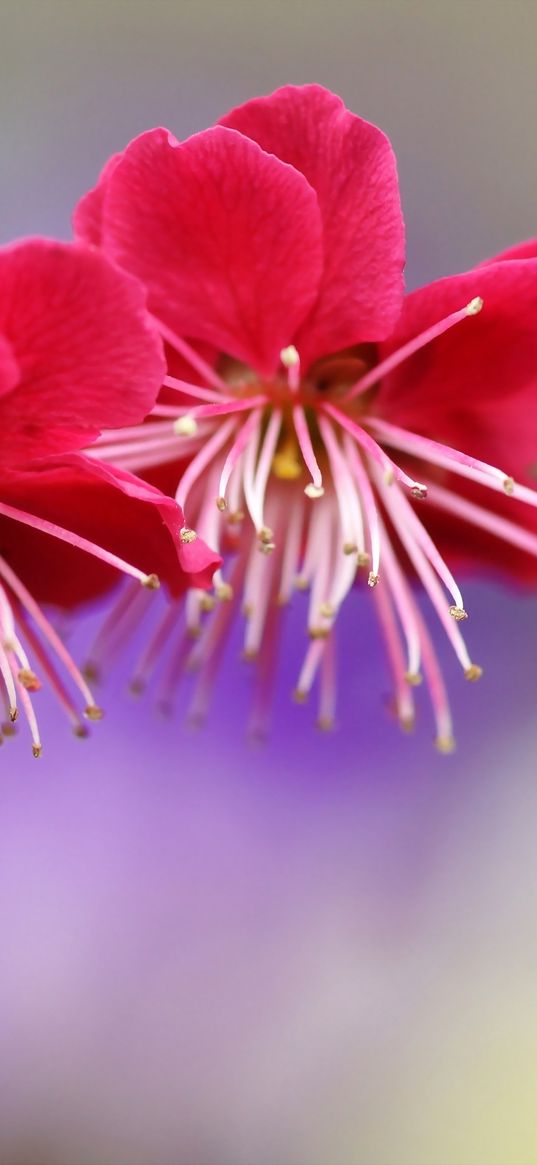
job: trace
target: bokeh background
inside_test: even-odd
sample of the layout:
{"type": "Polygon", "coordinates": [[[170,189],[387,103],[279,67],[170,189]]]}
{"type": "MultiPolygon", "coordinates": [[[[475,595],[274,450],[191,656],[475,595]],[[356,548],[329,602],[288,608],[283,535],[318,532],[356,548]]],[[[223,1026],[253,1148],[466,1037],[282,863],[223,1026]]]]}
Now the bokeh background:
{"type": "MultiPolygon", "coordinates": [[[[457,720],[458,752],[450,759],[435,755],[426,708],[415,736],[401,738],[385,707],[390,682],[375,633],[360,603],[348,603],[343,625],[344,679],[336,734],[319,738],[310,711],[289,705],[292,666],[282,669],[271,740],[259,750],[244,738],[248,685],[231,651],[212,717],[201,735],[157,718],[148,700],[133,705],[125,694],[130,652],[103,689],[108,716],[88,743],[73,741],[57,709],[42,695],[47,751],[37,765],[21,741],[2,750],[0,785],[0,1165],[534,1165],[537,1160],[537,779],[537,600],[482,578],[467,587],[468,640],[486,675],[470,691],[442,645],[457,720]]],[[[68,238],[70,211],[109,155],[142,129],[161,123],[181,137],[210,123],[229,106],[286,82],[319,81],[340,92],[350,107],[386,129],[397,150],[407,223],[410,285],[463,268],[536,231],[537,156],[535,152],[537,7],[532,0],[330,0],[174,0],[1,1],[0,12],[1,241],[37,231],[68,238]]],[[[74,648],[82,656],[102,616],[88,611],[74,634],[74,648]]],[[[289,656],[300,641],[300,610],[286,629],[289,656]]]]}

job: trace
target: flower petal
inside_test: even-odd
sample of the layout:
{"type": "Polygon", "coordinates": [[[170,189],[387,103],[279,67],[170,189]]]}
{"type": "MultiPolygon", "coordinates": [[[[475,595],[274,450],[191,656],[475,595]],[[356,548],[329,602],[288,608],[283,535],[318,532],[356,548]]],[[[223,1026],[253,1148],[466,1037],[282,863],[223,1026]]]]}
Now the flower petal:
{"type": "Polygon", "coordinates": [[[143,290],[133,279],[116,269],[103,255],[82,246],[43,239],[32,239],[4,248],[0,253],[0,336],[8,345],[20,371],[16,385],[11,374],[11,390],[0,395],[0,424],[4,437],[0,453],[0,463],[8,464],[86,445],[105,427],[140,422],[154,404],[164,373],[162,345],[146,314],[143,290]]]}
{"type": "MultiPolygon", "coordinates": [[[[375,411],[401,425],[478,455],[471,441],[478,427],[486,423],[490,410],[506,407],[511,399],[515,415],[537,430],[537,333],[537,260],[497,262],[433,283],[409,295],[396,333],[380,349],[381,360],[433,324],[479,295],[485,303],[481,312],[464,320],[410,357],[382,381],[375,404],[375,411]],[[527,392],[532,406],[529,410],[520,406],[522,397],[528,405],[527,392]]],[[[537,431],[534,443],[537,454],[537,431]]]]}
{"type": "Polygon", "coordinates": [[[76,238],[91,245],[100,246],[102,241],[102,226],[104,199],[109,178],[122,154],[116,154],[111,156],[101,171],[97,184],[80,199],[73,214],[73,229],[76,238]]]}
{"type": "Polygon", "coordinates": [[[0,335],[0,397],[5,394],[11,392],[18,382],[20,375],[20,370],[11,345],[6,338],[0,335]]]}
{"type": "Polygon", "coordinates": [[[254,142],[231,130],[217,126],[180,143],[163,128],[145,133],[130,145],[108,179],[104,205],[103,246],[115,260],[146,283],[151,311],[182,336],[207,342],[269,375],[277,368],[280,350],[289,343],[316,299],[322,267],[321,221],[316,196],[302,175],[260,149],[254,142]]]}
{"type": "Polygon", "coordinates": [[[348,111],[339,97],[317,84],[300,87],[287,86],[266,97],[252,100],[230,112],[221,122],[257,141],[262,148],[298,169],[317,193],[323,221],[325,264],[318,301],[295,341],[305,368],[314,360],[360,342],[384,339],[391,331],[402,308],[404,251],[404,228],[400,204],[395,158],[389,141],[379,129],[348,111]]]}
{"type": "MultiPolygon", "coordinates": [[[[191,564],[184,560],[180,535],[184,522],[182,511],[172,499],[129,474],[80,454],[74,454],[34,463],[32,471],[6,470],[1,474],[0,491],[4,502],[62,526],[118,555],[148,573],[157,573],[173,594],[179,594],[189,586],[208,587],[221,560],[198,538],[197,560],[191,564]]],[[[68,607],[98,595],[118,580],[117,572],[101,561],[67,543],[10,519],[0,517],[0,539],[3,555],[40,601],[68,607]]]]}
{"type": "Polygon", "coordinates": [[[497,262],[509,260],[537,258],[537,237],[524,241],[509,248],[495,256],[484,261],[482,265],[489,265],[497,262]]]}

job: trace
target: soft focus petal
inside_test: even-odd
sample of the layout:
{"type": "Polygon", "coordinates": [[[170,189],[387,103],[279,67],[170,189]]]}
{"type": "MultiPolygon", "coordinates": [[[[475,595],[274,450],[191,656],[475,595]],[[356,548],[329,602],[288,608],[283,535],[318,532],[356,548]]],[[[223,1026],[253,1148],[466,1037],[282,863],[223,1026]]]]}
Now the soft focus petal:
{"type": "MultiPolygon", "coordinates": [[[[477,455],[480,427],[489,412],[512,401],[514,417],[524,421],[534,433],[535,440],[527,434],[537,454],[537,411],[534,406],[537,398],[537,260],[499,262],[433,283],[409,295],[398,327],[388,343],[380,347],[381,360],[430,326],[477,296],[483,297],[484,305],[480,314],[469,317],[404,361],[394,372],[383,379],[374,409],[396,423],[477,455]],[[526,394],[533,407],[520,410],[521,394],[526,394]]],[[[515,463],[504,465],[507,472],[515,472],[520,459],[515,447],[507,450],[515,463]]],[[[501,440],[504,436],[496,425],[501,440]]]]}
{"type": "Polygon", "coordinates": [[[325,263],[318,300],[295,340],[305,366],[320,357],[363,341],[384,339],[391,332],[402,307],[404,250],[404,229],[399,197],[395,158],[389,141],[379,129],[349,112],[340,98],[317,84],[303,87],[286,86],[270,96],[253,100],[229,113],[221,122],[257,141],[261,147],[301,171],[317,193],[323,221],[325,263]]]}
{"type": "Polygon", "coordinates": [[[100,174],[96,186],[81,198],[75,209],[73,217],[73,225],[75,236],[79,239],[91,245],[100,246],[102,239],[102,222],[104,198],[109,178],[122,154],[115,154],[109,158],[100,174]]]}
{"type": "Polygon", "coordinates": [[[19,379],[20,373],[19,367],[11,345],[6,338],[0,335],[0,397],[12,391],[19,379]]]}
{"type": "Polygon", "coordinates": [[[0,252],[0,335],[9,344],[19,369],[19,379],[10,392],[0,395],[0,426],[7,439],[3,440],[0,455],[2,464],[14,464],[25,459],[79,447],[94,438],[103,427],[135,423],[143,419],[154,403],[164,372],[161,344],[145,313],[143,289],[132,279],[115,268],[102,254],[76,245],[35,238],[7,247],[0,252]]]}
{"type": "Polygon", "coordinates": [[[537,237],[524,241],[484,261],[483,265],[489,265],[501,261],[509,260],[537,258],[537,237]]]}
{"type": "MultiPolygon", "coordinates": [[[[55,458],[36,464],[31,472],[9,470],[2,474],[1,491],[3,502],[51,521],[111,551],[148,573],[156,573],[175,595],[189,586],[207,586],[220,560],[198,539],[197,557],[192,564],[183,555],[181,532],[184,522],[182,511],[172,499],[129,474],[80,454],[55,458]]],[[[38,600],[68,607],[102,592],[118,579],[117,572],[99,560],[64,542],[7,518],[0,518],[0,540],[3,555],[38,600]]]]}
{"type": "Polygon", "coordinates": [[[148,132],[132,142],[110,176],[105,196],[103,246],[119,264],[140,278],[148,289],[151,310],[178,334],[205,341],[268,374],[276,368],[281,348],[289,344],[316,299],[322,267],[321,219],[315,193],[301,175],[234,131],[217,126],[180,143],[163,128],[148,132]]]}

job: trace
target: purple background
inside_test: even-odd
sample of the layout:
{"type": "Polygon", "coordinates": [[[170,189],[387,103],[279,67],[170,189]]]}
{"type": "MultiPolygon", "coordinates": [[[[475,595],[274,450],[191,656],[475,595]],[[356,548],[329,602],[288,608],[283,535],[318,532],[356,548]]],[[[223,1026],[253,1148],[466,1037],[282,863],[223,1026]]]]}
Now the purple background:
{"type": "MultiPolygon", "coordinates": [[[[336,735],[322,738],[313,728],[313,712],[288,702],[301,646],[300,607],[292,613],[278,689],[273,735],[263,750],[244,739],[248,686],[232,647],[211,719],[202,735],[157,718],[148,700],[133,704],[124,694],[130,658],[114,669],[102,695],[109,714],[87,743],[76,742],[46,694],[39,695],[47,749],[37,765],[21,740],[2,749],[0,799],[0,1162],[5,1165],[383,1165],[530,1165],[537,1157],[534,1109],[537,1008],[535,705],[535,599],[501,589],[489,579],[466,587],[468,642],[486,672],[480,685],[465,686],[446,646],[440,644],[453,697],[459,750],[452,759],[435,755],[426,703],[415,737],[401,736],[384,709],[389,679],[377,636],[361,601],[348,602],[343,619],[342,687],[336,735]]],[[[70,210],[109,154],[142,129],[163,122],[180,137],[211,122],[230,105],[284,82],[319,80],[390,134],[398,154],[407,225],[411,285],[469,265],[535,231],[535,50],[537,10],[532,1],[278,3],[4,2],[0,19],[1,239],[38,232],[68,236],[70,210]]],[[[89,614],[73,640],[82,657],[100,616],[89,614]]]]}

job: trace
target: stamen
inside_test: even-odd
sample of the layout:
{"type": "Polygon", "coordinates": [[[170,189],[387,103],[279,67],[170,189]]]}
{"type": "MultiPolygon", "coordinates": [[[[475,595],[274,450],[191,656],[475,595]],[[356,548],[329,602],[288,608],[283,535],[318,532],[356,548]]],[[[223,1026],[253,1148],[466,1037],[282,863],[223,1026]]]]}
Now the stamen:
{"type": "Polygon", "coordinates": [[[383,449],[366,430],[356,424],[339,409],[334,406],[329,402],[323,402],[322,410],[327,413],[345,430],[350,434],[361,447],[382,469],[385,482],[390,486],[396,479],[409,488],[413,496],[425,499],[427,491],[423,484],[414,480],[399,466],[391,460],[383,449]]]}
{"type": "Polygon", "coordinates": [[[154,588],[158,583],[157,575],[148,575],[117,556],[83,537],[61,527],[54,523],[13,507],[4,503],[0,503],[0,514],[52,536],[90,554],[125,574],[137,579],[142,585],[154,588]]]}
{"type": "Polygon", "coordinates": [[[530,532],[519,526],[514,522],[484,508],[436,484],[430,486],[432,502],[456,516],[490,532],[497,537],[517,547],[531,555],[537,558],[537,535],[530,532]]]}
{"type": "Polygon", "coordinates": [[[345,403],[366,391],[413,354],[469,316],[477,315],[483,307],[483,300],[479,297],[475,297],[463,308],[450,314],[409,341],[363,376],[348,392],[342,399],[345,403]]]}
{"type": "Polygon", "coordinates": [[[385,486],[375,466],[371,465],[371,469],[376,479],[377,486],[396,530],[420,579],[434,606],[462,667],[465,672],[473,666],[463,639],[454,620],[447,609],[442,591],[436,575],[419,543],[412,534],[411,530],[402,518],[400,509],[395,500],[396,493],[385,486]]]}
{"type": "Polygon", "coordinates": [[[286,348],[282,349],[280,353],[280,360],[288,372],[288,384],[289,388],[293,393],[298,390],[300,383],[300,359],[298,351],[294,345],[291,345],[286,348]]]}
{"type": "MultiPolygon", "coordinates": [[[[378,509],[370,480],[365,468],[361,457],[349,435],[344,433],[343,442],[346,459],[358,487],[358,493],[361,501],[368,531],[371,555],[371,569],[368,581],[369,585],[375,585],[375,581],[378,581],[379,573],[381,544],[378,509]]],[[[363,565],[368,565],[364,561],[363,565]]]]}
{"type": "Polygon", "coordinates": [[[228,387],[216,372],[201,355],[167,325],[155,316],[150,316],[164,339],[199,373],[204,377],[206,381],[214,387],[226,391],[228,387]]]}
{"type": "Polygon", "coordinates": [[[186,470],[179,483],[176,493],[176,501],[184,510],[188,496],[193,486],[219,450],[223,447],[236,428],[235,418],[231,418],[220,427],[217,427],[213,435],[201,449],[186,470]]]}
{"type": "Polygon", "coordinates": [[[319,729],[324,732],[331,732],[334,727],[335,713],[337,700],[336,671],[335,631],[333,629],[328,637],[322,657],[320,671],[320,686],[319,709],[317,724],[319,729]]]}
{"type": "MultiPolygon", "coordinates": [[[[241,429],[226,457],[220,478],[217,504],[220,509],[225,508],[227,486],[231,475],[241,455],[244,451],[253,434],[260,424],[261,416],[261,410],[258,409],[252,413],[241,429]]],[[[226,440],[230,433],[236,430],[236,422],[232,420],[227,424],[232,427],[226,435],[226,440]]],[[[217,448],[221,447],[222,441],[217,448]]]]}
{"type": "MultiPolygon", "coordinates": [[[[170,375],[166,375],[163,381],[163,385],[167,388],[174,390],[180,393],[182,397],[186,396],[197,400],[215,403],[222,400],[222,392],[205,388],[195,385],[176,377],[170,375]]],[[[168,406],[157,404],[150,415],[158,415],[156,411],[168,406]]],[[[229,386],[224,384],[226,395],[225,399],[232,399],[229,395],[229,386]]]]}
{"type": "Polygon", "coordinates": [[[293,422],[301,453],[305,463],[311,475],[312,481],[306,486],[304,491],[308,497],[313,499],[321,497],[324,493],[322,475],[314,451],[304,409],[301,405],[294,405],[292,412],[293,422]]]}
{"type": "Polygon", "coordinates": [[[414,701],[411,689],[406,678],[405,665],[405,660],[398,628],[394,614],[389,588],[378,588],[375,592],[375,605],[385,643],[395,685],[395,699],[398,720],[404,731],[410,731],[414,728],[415,714],[414,701]]]}
{"type": "Polygon", "coordinates": [[[317,638],[311,642],[306,654],[294,694],[295,702],[302,703],[306,702],[324,653],[328,640],[327,638],[317,638]]]}
{"type": "Polygon", "coordinates": [[[279,594],[278,599],[279,606],[286,604],[290,599],[297,574],[300,560],[302,534],[304,523],[304,504],[302,498],[297,498],[295,503],[290,507],[289,516],[289,522],[284,543],[279,594]]]}
{"type": "Polygon", "coordinates": [[[382,440],[393,447],[416,457],[500,491],[512,494],[514,487],[513,479],[499,469],[450,447],[400,428],[379,418],[368,416],[367,421],[380,435],[382,440]]]}
{"type": "Polygon", "coordinates": [[[244,480],[245,498],[248,509],[257,530],[265,529],[264,508],[267,483],[281,428],[282,416],[281,410],[275,409],[271,415],[259,453],[257,466],[252,484],[250,470],[246,468],[249,454],[246,455],[244,480]]]}

